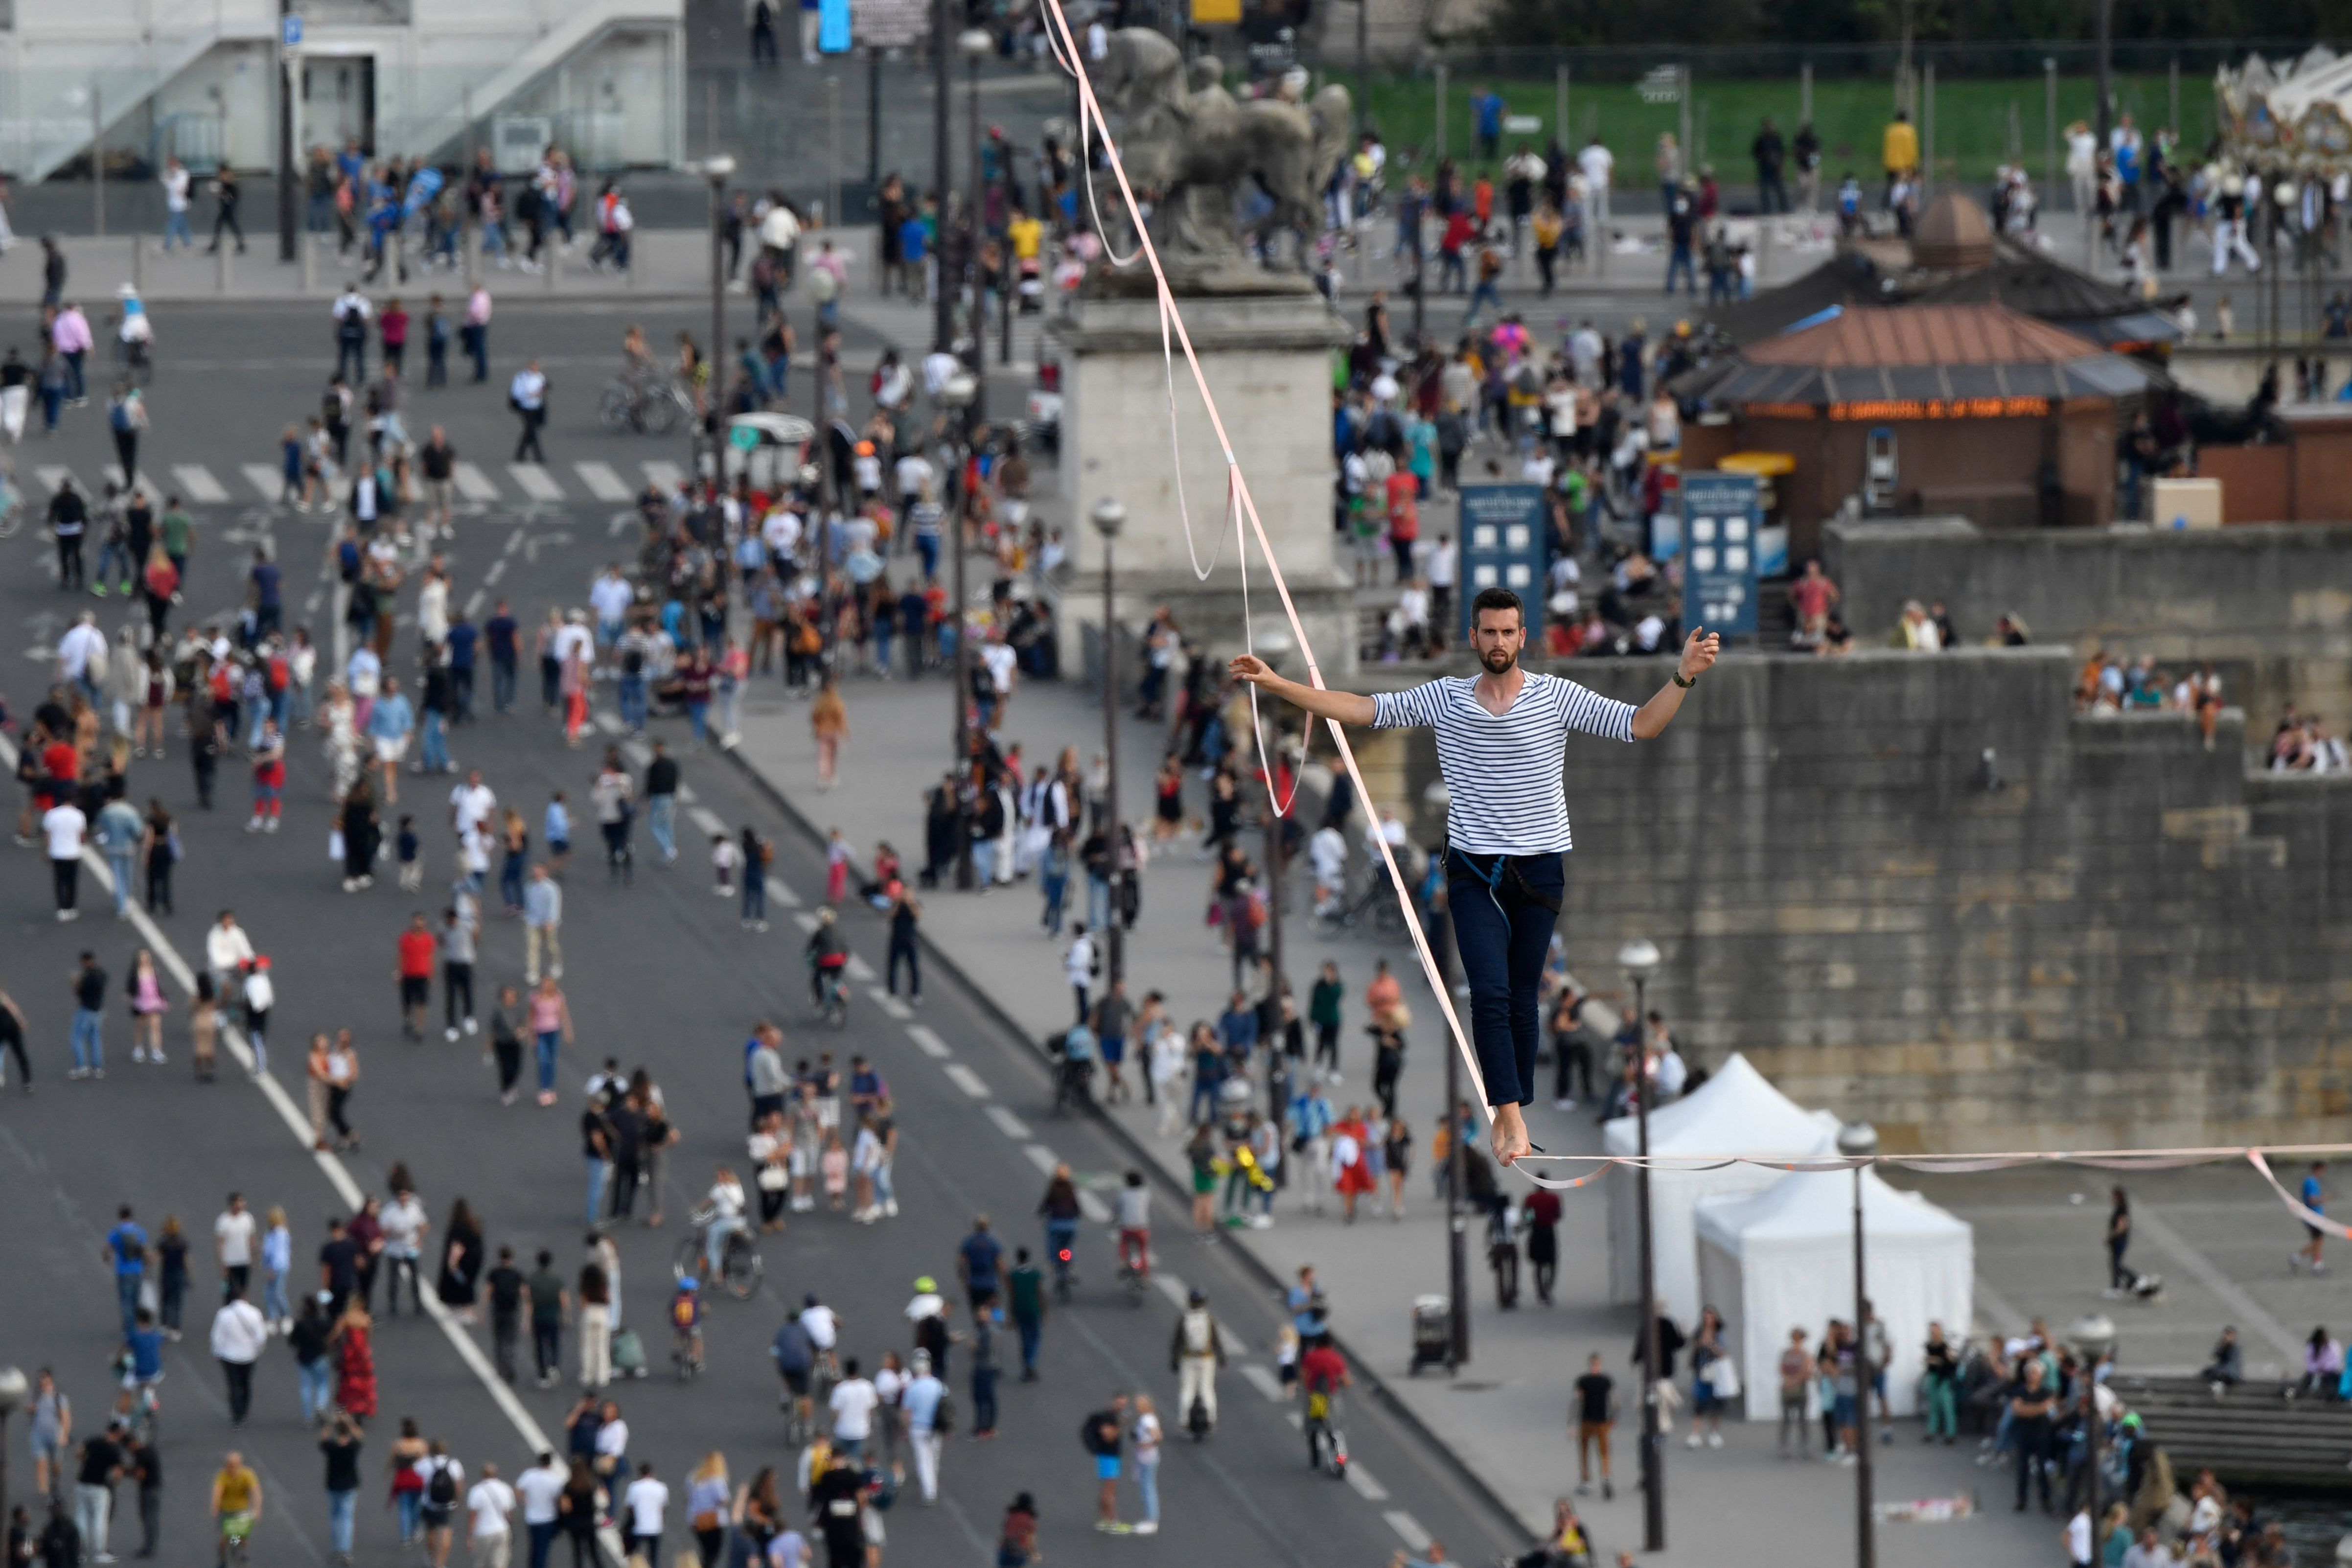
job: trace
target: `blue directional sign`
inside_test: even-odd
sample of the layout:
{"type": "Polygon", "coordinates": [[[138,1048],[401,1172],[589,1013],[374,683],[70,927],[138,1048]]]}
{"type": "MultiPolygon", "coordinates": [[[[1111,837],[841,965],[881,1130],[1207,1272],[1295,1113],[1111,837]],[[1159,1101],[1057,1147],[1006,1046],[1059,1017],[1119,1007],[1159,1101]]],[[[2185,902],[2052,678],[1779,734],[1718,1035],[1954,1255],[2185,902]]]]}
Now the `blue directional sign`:
{"type": "Polygon", "coordinates": [[[1532,484],[1465,484],[1460,489],[1459,634],[1465,641],[1471,630],[1470,603],[1480,590],[1499,585],[1515,593],[1528,607],[1529,625],[1540,627],[1545,578],[1549,566],[1551,529],[1544,488],[1532,484]]]}
{"type": "Polygon", "coordinates": [[[1702,626],[1727,637],[1755,635],[1759,629],[1757,597],[1759,569],[1758,531],[1761,522],[1758,483],[1755,476],[1713,472],[1683,474],[1680,484],[1685,564],[1684,623],[1686,630],[1702,626]]]}
{"type": "Polygon", "coordinates": [[[303,41],[303,19],[300,15],[288,14],[281,17],[281,37],[283,46],[288,48],[298,47],[303,41]]]}

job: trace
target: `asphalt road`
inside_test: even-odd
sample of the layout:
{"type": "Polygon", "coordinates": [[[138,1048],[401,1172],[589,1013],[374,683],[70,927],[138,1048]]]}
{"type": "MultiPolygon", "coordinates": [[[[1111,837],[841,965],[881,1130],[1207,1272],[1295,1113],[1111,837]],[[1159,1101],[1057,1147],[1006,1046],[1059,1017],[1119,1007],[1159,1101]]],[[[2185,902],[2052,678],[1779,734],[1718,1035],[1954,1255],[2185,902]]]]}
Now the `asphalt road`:
{"type": "MultiPolygon", "coordinates": [[[[114,1307],[100,1238],[124,1201],[152,1227],[173,1213],[202,1241],[228,1189],[287,1210],[305,1265],[346,1180],[376,1193],[394,1161],[408,1163],[438,1226],[460,1194],[483,1215],[489,1241],[577,1265],[583,1193],[575,1121],[583,1080],[606,1055],[655,1073],[686,1141],[672,1155],[668,1226],[621,1232],[625,1312],[666,1366],[659,1317],[683,1214],[718,1161],[743,1163],[740,1041],[755,1018],[782,1023],[795,1054],[864,1052],[882,1067],[900,1104],[899,1218],[869,1229],[820,1212],[764,1240],[765,1284],[752,1303],[717,1302],[708,1320],[711,1374],[691,1386],[657,1375],[614,1388],[633,1428],[631,1449],[676,1481],[709,1448],[724,1450],[737,1478],[787,1462],[765,1348],[789,1302],[814,1289],[844,1314],[845,1351],[872,1360],[908,1342],[902,1310],[919,1273],[951,1277],[952,1247],[979,1209],[1022,1242],[1052,1156],[1094,1173],[1124,1170],[1120,1150],[1097,1124],[1055,1121],[1036,1057],[942,974],[919,1016],[892,1017],[861,983],[845,1033],[813,1028],[790,910],[763,935],[743,931],[694,855],[664,871],[644,846],[634,887],[612,887],[591,852],[575,855],[567,888],[565,986],[578,1027],[556,1111],[499,1107],[478,1040],[398,1039],[393,942],[409,912],[440,900],[400,894],[390,877],[347,896],[326,853],[325,765],[311,735],[296,734],[284,832],[244,835],[245,770],[225,763],[216,812],[197,813],[184,746],[132,768],[131,797],[158,796],[181,817],[187,852],[164,939],[196,963],[208,917],[231,905],[275,967],[274,1068],[299,1101],[299,1047],[313,1029],[352,1028],[365,1073],[352,1109],[365,1151],[341,1163],[314,1158],[253,1083],[193,1084],[177,1026],[168,1067],[133,1068],[120,1012],[109,1015],[109,1078],[66,1083],[68,969],[86,946],[119,978],[141,938],[85,880],[83,921],[54,923],[37,852],[15,850],[0,911],[13,933],[0,978],[29,1014],[39,1093],[1,1100],[0,1361],[55,1367],[85,1430],[108,1401],[114,1307]]],[[[1173,1404],[1165,1352],[1174,1310],[1157,1291],[1135,1307],[1108,1284],[1107,1233],[1088,1226],[1079,1300],[1047,1322],[1043,1383],[1003,1383],[1001,1440],[952,1443],[938,1510],[904,1503],[889,1516],[893,1561],[990,1561],[1000,1511],[1017,1490],[1036,1493],[1055,1561],[1177,1552],[1192,1561],[1371,1565],[1431,1534],[1474,1561],[1513,1543],[1442,1458],[1363,1398],[1349,1418],[1360,1478],[1351,1488],[1309,1474],[1286,1408],[1263,1396],[1278,1317],[1269,1293],[1221,1247],[1194,1244],[1163,1198],[1161,1268],[1205,1289],[1250,1352],[1223,1379],[1224,1422],[1209,1445],[1171,1444],[1161,1482],[1168,1526],[1157,1542],[1097,1537],[1078,1422],[1113,1391],[1145,1389],[1173,1404]]],[[[573,465],[602,462],[633,488],[645,460],[683,462],[683,444],[607,440],[590,428],[591,403],[626,319],[665,337],[699,312],[572,304],[501,312],[492,386],[412,395],[410,426],[443,422],[497,498],[474,503],[449,551],[457,597],[505,593],[527,625],[551,605],[578,603],[601,563],[625,542],[625,511],[573,465]],[[547,356],[559,388],[546,472],[558,499],[534,499],[507,469],[503,377],[525,351],[547,356]]],[[[159,473],[200,465],[226,499],[200,505],[186,614],[226,611],[253,543],[267,541],[286,566],[289,621],[329,626],[325,522],[264,505],[243,466],[273,466],[278,428],[307,412],[328,369],[325,320],[249,310],[165,315],[144,466],[159,473]]],[[[327,1550],[320,1460],[299,1421],[291,1363],[280,1349],[263,1358],[253,1422],[230,1433],[200,1286],[164,1388],[165,1538],[173,1559],[202,1561],[205,1479],[232,1443],[257,1464],[269,1494],[256,1560],[310,1564],[327,1550]]],[[[395,1422],[410,1415],[470,1466],[492,1458],[511,1477],[528,1456],[517,1413],[553,1433],[572,1395],[525,1387],[506,1408],[439,1326],[405,1318],[379,1327],[380,1410],[367,1456],[373,1500],[395,1422]]],[[[534,823],[551,788],[583,801],[598,752],[567,752],[526,690],[524,711],[459,731],[451,749],[534,823]]],[[[77,609],[98,604],[110,630],[123,606],[57,592],[31,527],[0,544],[0,610],[23,651],[4,688],[14,710],[27,711],[47,673],[34,658],[77,609]]],[[[722,759],[689,756],[680,828],[754,822],[777,843],[779,880],[805,896],[822,885],[815,850],[722,759]]],[[[95,479],[110,453],[95,403],[54,442],[28,442],[16,466],[36,508],[46,502],[45,466],[95,479]]],[[[400,801],[426,831],[429,895],[450,877],[445,782],[408,776],[400,801]]],[[[490,899],[478,984],[520,981],[521,934],[490,899]]],[[[361,1512],[360,1561],[395,1561],[391,1517],[371,1500],[361,1512]]],[[[852,946],[878,968],[879,922],[851,914],[852,946]]]]}

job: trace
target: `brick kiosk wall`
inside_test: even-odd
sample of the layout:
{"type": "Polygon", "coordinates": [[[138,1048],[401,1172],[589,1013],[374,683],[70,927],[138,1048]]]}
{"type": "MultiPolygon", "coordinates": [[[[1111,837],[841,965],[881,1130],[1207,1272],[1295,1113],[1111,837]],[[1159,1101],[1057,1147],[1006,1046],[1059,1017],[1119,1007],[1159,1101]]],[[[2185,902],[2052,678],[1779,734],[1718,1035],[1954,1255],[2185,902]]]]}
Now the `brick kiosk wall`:
{"type": "MultiPolygon", "coordinates": [[[[1663,740],[1631,748],[1572,740],[1566,784],[1579,847],[1570,859],[1565,923],[1571,965],[1592,984],[1615,986],[1614,949],[1636,933],[1658,941],[1666,959],[1651,995],[1702,1063],[1738,1049],[1800,1101],[1870,1117],[1892,1149],[1966,1150],[2316,1138],[2339,1134],[2352,1080],[2352,782],[2248,779],[2236,733],[2209,754],[2187,719],[2165,715],[2077,719],[2068,695],[2074,658],[2063,648],[1916,654],[1869,651],[1841,659],[1735,658],[1718,667],[1663,740]]],[[[1374,739],[1375,789],[1434,841],[1421,794],[1436,772],[1426,731],[1374,739]]],[[[1611,696],[1643,701],[1664,678],[1662,660],[1580,660],[1567,672],[1611,696]]]]}

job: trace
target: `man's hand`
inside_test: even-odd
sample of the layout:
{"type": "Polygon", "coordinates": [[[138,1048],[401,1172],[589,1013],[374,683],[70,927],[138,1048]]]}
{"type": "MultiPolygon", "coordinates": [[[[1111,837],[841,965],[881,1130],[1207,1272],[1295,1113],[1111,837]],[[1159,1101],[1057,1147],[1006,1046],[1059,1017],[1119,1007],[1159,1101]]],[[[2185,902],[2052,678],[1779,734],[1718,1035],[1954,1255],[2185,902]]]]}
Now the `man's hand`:
{"type": "Polygon", "coordinates": [[[1693,680],[1711,668],[1720,653],[1721,640],[1719,634],[1708,632],[1702,626],[1694,628],[1683,648],[1676,671],[1684,680],[1693,680]]]}

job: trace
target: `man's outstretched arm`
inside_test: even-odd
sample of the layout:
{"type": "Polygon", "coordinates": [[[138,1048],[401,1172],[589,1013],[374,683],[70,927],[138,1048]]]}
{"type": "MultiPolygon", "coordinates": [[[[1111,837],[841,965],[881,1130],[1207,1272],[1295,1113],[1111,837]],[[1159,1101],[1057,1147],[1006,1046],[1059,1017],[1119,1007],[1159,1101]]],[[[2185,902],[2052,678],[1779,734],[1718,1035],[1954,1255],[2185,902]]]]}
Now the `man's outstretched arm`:
{"type": "Polygon", "coordinates": [[[1260,658],[1245,654],[1235,658],[1229,663],[1229,672],[1234,678],[1257,686],[1269,694],[1283,699],[1314,715],[1359,728],[1371,725],[1377,710],[1373,698],[1308,686],[1277,676],[1260,658]]]}
{"type": "Polygon", "coordinates": [[[1691,633],[1682,651],[1675,676],[1635,712],[1631,726],[1635,740],[1653,739],[1669,724],[1678,711],[1688,688],[1685,682],[1693,682],[1714,664],[1720,650],[1720,636],[1697,627],[1691,633]]]}

